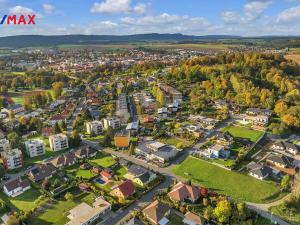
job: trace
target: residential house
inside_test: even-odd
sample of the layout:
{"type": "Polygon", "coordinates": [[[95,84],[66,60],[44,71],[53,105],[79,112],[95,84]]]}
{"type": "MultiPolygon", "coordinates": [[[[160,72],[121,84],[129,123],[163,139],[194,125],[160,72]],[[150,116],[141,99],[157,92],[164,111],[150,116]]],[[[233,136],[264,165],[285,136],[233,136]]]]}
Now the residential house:
{"type": "Polygon", "coordinates": [[[97,135],[101,134],[103,130],[103,126],[101,121],[100,121],[94,120],[96,121],[87,122],[86,125],[86,130],[88,134],[92,134],[97,135]]]}
{"type": "Polygon", "coordinates": [[[157,111],[158,116],[161,118],[167,118],[168,117],[168,113],[169,113],[167,108],[163,107],[164,108],[159,108],[157,111]]]}
{"type": "Polygon", "coordinates": [[[23,193],[31,188],[30,183],[27,179],[23,179],[20,177],[15,179],[14,179],[7,182],[3,185],[3,192],[10,197],[15,197],[23,193]]]}
{"type": "Polygon", "coordinates": [[[91,148],[86,146],[82,147],[76,150],[75,151],[74,153],[77,158],[81,159],[95,157],[97,154],[97,150],[91,148]]]}
{"type": "Polygon", "coordinates": [[[42,155],[46,154],[45,153],[45,149],[44,142],[42,140],[38,139],[33,139],[25,142],[25,148],[27,153],[30,158],[42,155]]]}
{"type": "Polygon", "coordinates": [[[152,181],[156,179],[156,174],[148,170],[143,167],[133,164],[128,168],[128,172],[124,175],[124,178],[131,180],[136,184],[137,184],[143,187],[145,186],[152,181]]]}
{"type": "Polygon", "coordinates": [[[18,149],[13,149],[3,152],[2,153],[3,164],[5,169],[8,170],[22,167],[24,164],[22,151],[18,149]]]}
{"type": "Polygon", "coordinates": [[[130,132],[126,130],[122,130],[122,131],[116,133],[114,137],[114,141],[115,145],[118,149],[124,149],[129,147],[130,141],[130,132]]]}
{"type": "Polygon", "coordinates": [[[15,104],[11,106],[7,109],[13,112],[15,114],[17,114],[24,111],[25,110],[22,104],[15,104]]]}
{"type": "Polygon", "coordinates": [[[215,106],[215,108],[220,109],[224,109],[224,108],[229,106],[229,105],[226,100],[219,99],[214,102],[215,106]]]}
{"type": "Polygon", "coordinates": [[[102,170],[100,173],[100,175],[103,181],[107,182],[111,180],[112,180],[113,176],[110,172],[106,170],[102,170]]]}
{"type": "Polygon", "coordinates": [[[44,164],[41,164],[38,166],[30,170],[28,174],[29,179],[33,181],[34,182],[39,182],[44,180],[47,179],[51,178],[56,171],[56,169],[52,164],[48,163],[44,164]]]}
{"type": "Polygon", "coordinates": [[[66,117],[64,115],[60,115],[61,114],[57,115],[53,115],[49,120],[49,122],[50,126],[54,126],[56,123],[65,122],[66,122],[66,117]]]}
{"type": "Polygon", "coordinates": [[[296,174],[298,171],[298,167],[296,167],[294,163],[295,161],[294,159],[285,155],[279,154],[271,154],[266,158],[266,162],[270,165],[270,167],[274,168],[284,173],[288,174],[292,176],[296,174]]]}
{"type": "Polygon", "coordinates": [[[263,115],[268,116],[268,117],[272,115],[272,111],[267,109],[253,108],[249,108],[246,110],[246,114],[254,116],[259,115],[263,115]]]}
{"type": "Polygon", "coordinates": [[[230,157],[230,152],[229,150],[225,150],[224,146],[222,145],[216,144],[212,146],[207,149],[208,154],[209,152],[209,157],[212,158],[222,158],[226,159],[230,157]]]}
{"type": "Polygon", "coordinates": [[[68,152],[66,153],[61,155],[51,160],[50,159],[50,163],[55,167],[58,168],[65,167],[73,165],[77,162],[77,160],[74,153],[70,152],[68,152]]]}
{"type": "Polygon", "coordinates": [[[249,175],[253,177],[258,179],[263,180],[270,176],[272,173],[272,169],[269,167],[265,165],[264,165],[257,164],[253,165],[249,172],[249,175]]]}
{"type": "Polygon", "coordinates": [[[4,151],[7,151],[11,149],[11,147],[9,141],[6,139],[0,139],[0,153],[4,151]]]}
{"type": "Polygon", "coordinates": [[[134,135],[137,134],[139,126],[139,122],[137,121],[130,123],[127,124],[126,129],[126,130],[130,132],[130,134],[134,135]]]}
{"type": "Polygon", "coordinates": [[[136,191],[136,189],[132,181],[130,180],[126,180],[112,190],[110,193],[111,195],[119,198],[120,199],[125,199],[133,195],[136,191]]]}
{"type": "Polygon", "coordinates": [[[216,142],[221,145],[222,145],[227,148],[230,148],[232,145],[234,141],[234,137],[227,131],[226,132],[222,133],[224,132],[218,132],[217,136],[216,134],[216,140],[217,138],[216,142]]]}
{"type": "Polygon", "coordinates": [[[161,203],[157,200],[155,200],[142,210],[143,215],[145,216],[147,220],[153,224],[158,225],[165,225],[169,223],[169,221],[167,218],[170,214],[171,209],[166,204],[162,203],[161,203]]]}
{"type": "Polygon", "coordinates": [[[133,218],[123,224],[124,225],[143,225],[145,224],[141,222],[138,218],[134,217],[133,218]]]}
{"type": "Polygon", "coordinates": [[[187,225],[205,225],[205,220],[197,214],[191,212],[187,212],[184,216],[184,218],[183,223],[187,225]]]}
{"type": "Polygon", "coordinates": [[[50,148],[54,151],[58,151],[66,149],[69,147],[68,141],[68,137],[64,134],[55,134],[57,135],[53,135],[49,137],[50,148]]]}
{"type": "Polygon", "coordinates": [[[70,221],[65,224],[67,225],[84,225],[93,224],[98,220],[102,220],[101,217],[105,217],[111,210],[111,204],[106,201],[105,201],[103,197],[99,197],[95,199],[95,201],[92,206],[91,206],[84,202],[81,203],[74,208],[69,211],[69,215],[67,216],[70,221]]]}
{"type": "Polygon", "coordinates": [[[200,190],[196,187],[192,185],[185,184],[185,183],[180,182],[176,184],[168,194],[169,198],[174,201],[183,203],[188,201],[189,202],[195,203],[200,197],[200,190]]]}
{"type": "Polygon", "coordinates": [[[271,146],[272,151],[273,150],[280,151],[285,151],[290,153],[296,155],[299,153],[299,149],[293,144],[289,142],[281,141],[276,141],[278,142],[274,142],[271,146]]]}
{"type": "Polygon", "coordinates": [[[103,121],[103,125],[105,130],[107,130],[109,127],[113,129],[119,129],[121,126],[121,122],[119,118],[117,117],[107,117],[109,118],[104,118],[103,121]]]}
{"type": "Polygon", "coordinates": [[[52,127],[43,127],[42,130],[42,134],[44,137],[48,137],[55,134],[54,128],[52,127]]]}
{"type": "Polygon", "coordinates": [[[116,106],[116,115],[120,118],[122,122],[126,123],[130,117],[130,112],[129,114],[128,106],[127,97],[125,93],[122,93],[118,98],[116,106]]]}

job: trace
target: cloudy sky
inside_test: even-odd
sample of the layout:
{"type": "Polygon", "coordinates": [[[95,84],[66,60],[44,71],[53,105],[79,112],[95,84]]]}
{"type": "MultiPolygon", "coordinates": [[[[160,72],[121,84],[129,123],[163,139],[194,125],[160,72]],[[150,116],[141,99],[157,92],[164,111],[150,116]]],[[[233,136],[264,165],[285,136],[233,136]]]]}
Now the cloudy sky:
{"type": "Polygon", "coordinates": [[[188,0],[27,0],[0,0],[0,16],[12,14],[36,14],[36,24],[23,26],[0,24],[0,36],[6,36],[24,34],[39,34],[48,35],[71,34],[114,34],[119,35],[126,34],[149,33],[179,33],[195,35],[222,34],[249,36],[274,35],[300,35],[300,0],[188,0]]]}

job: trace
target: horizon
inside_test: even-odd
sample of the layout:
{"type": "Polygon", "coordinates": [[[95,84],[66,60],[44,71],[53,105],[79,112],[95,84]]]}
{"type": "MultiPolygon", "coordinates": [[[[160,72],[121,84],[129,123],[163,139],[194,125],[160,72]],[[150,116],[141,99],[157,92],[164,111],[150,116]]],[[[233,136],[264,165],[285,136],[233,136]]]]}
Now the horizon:
{"type": "Polygon", "coordinates": [[[36,14],[36,24],[29,26],[15,26],[1,25],[0,36],[33,35],[41,35],[45,36],[60,35],[116,35],[120,36],[138,34],[159,33],[172,34],[180,33],[186,35],[202,36],[213,35],[226,35],[247,37],[268,36],[300,36],[300,0],[249,0],[221,2],[217,0],[212,0],[209,4],[205,1],[189,0],[189,5],[182,1],[137,0],[88,0],[83,2],[79,0],[75,0],[71,2],[62,2],[55,0],[41,1],[35,0],[30,2],[26,2],[18,0],[0,0],[0,7],[1,15],[10,14],[36,14]]]}

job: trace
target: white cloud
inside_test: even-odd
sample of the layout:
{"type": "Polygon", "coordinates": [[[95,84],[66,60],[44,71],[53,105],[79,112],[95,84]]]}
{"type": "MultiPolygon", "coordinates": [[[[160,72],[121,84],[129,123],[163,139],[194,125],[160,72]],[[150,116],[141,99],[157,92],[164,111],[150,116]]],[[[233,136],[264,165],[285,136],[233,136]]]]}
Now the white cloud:
{"type": "Polygon", "coordinates": [[[244,5],[243,9],[243,13],[240,13],[236,11],[225,11],[221,13],[222,18],[225,23],[230,24],[240,24],[251,23],[257,20],[262,16],[264,11],[274,2],[270,0],[252,0],[254,1],[249,1],[244,5]]]}
{"type": "Polygon", "coordinates": [[[22,5],[19,5],[9,8],[9,13],[12,14],[21,15],[19,14],[28,15],[32,15],[32,14],[36,15],[37,18],[41,18],[43,17],[42,14],[35,12],[33,9],[21,6],[22,5]]]}
{"type": "Polygon", "coordinates": [[[139,14],[142,14],[146,12],[147,5],[142,3],[137,4],[134,8],[134,11],[139,14]]]}
{"type": "Polygon", "coordinates": [[[299,6],[293,7],[285,10],[280,13],[279,14],[276,21],[279,23],[298,23],[299,25],[300,17],[300,4],[299,6]]]}
{"type": "Polygon", "coordinates": [[[44,5],[43,3],[43,9],[45,13],[50,14],[54,12],[55,8],[56,7],[50,4],[45,3],[44,5]]]}
{"type": "Polygon", "coordinates": [[[91,12],[94,13],[127,13],[131,11],[131,5],[130,7],[131,1],[132,0],[104,0],[104,1],[100,3],[96,2],[93,5],[91,9],[91,12]]]}

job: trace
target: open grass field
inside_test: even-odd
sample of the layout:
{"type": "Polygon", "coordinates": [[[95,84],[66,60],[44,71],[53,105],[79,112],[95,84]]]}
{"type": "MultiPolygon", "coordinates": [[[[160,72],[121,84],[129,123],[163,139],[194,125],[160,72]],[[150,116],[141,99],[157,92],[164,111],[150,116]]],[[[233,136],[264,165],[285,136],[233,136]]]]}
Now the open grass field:
{"type": "Polygon", "coordinates": [[[33,225],[42,225],[40,224],[47,225],[64,225],[67,221],[68,223],[68,218],[67,218],[69,210],[75,207],[79,204],[83,202],[85,202],[89,204],[92,204],[95,198],[94,194],[87,194],[80,197],[70,201],[67,201],[63,199],[59,201],[58,201],[51,207],[42,213],[37,216],[33,217],[32,218],[29,222],[28,224],[33,225]]]}
{"type": "Polygon", "coordinates": [[[270,208],[269,210],[275,215],[276,215],[286,221],[293,225],[299,225],[300,221],[300,200],[296,205],[294,209],[294,212],[292,212],[289,210],[285,208],[283,204],[276,206],[270,208]]]}
{"type": "Polygon", "coordinates": [[[98,153],[96,157],[96,159],[89,160],[91,161],[91,162],[96,164],[102,167],[106,168],[110,167],[116,163],[115,159],[112,156],[108,155],[104,155],[100,153],[98,153]]]}
{"type": "Polygon", "coordinates": [[[285,58],[291,60],[292,60],[299,64],[300,66],[300,54],[288,54],[290,55],[285,55],[285,58]]]}
{"type": "Polygon", "coordinates": [[[7,96],[5,97],[10,98],[14,101],[15,104],[23,104],[25,96],[31,96],[37,93],[40,93],[48,91],[52,92],[50,91],[52,90],[33,89],[35,90],[24,90],[16,91],[10,90],[7,95],[7,96]]]}
{"type": "Polygon", "coordinates": [[[199,184],[214,190],[219,193],[221,193],[232,197],[237,200],[242,201],[246,201],[260,203],[272,200],[275,196],[279,194],[280,190],[278,186],[274,183],[269,181],[261,181],[244,174],[226,170],[205,161],[200,159],[195,158],[190,156],[183,162],[175,167],[172,171],[177,175],[192,180],[192,182],[199,184]]]}
{"type": "Polygon", "coordinates": [[[149,44],[142,46],[144,47],[158,49],[177,49],[196,50],[224,50],[228,49],[229,46],[227,45],[216,43],[205,43],[197,44],[199,43],[183,44],[165,43],[161,43],[155,44],[155,43],[153,44],[149,44]]]}
{"type": "Polygon", "coordinates": [[[10,205],[9,206],[17,210],[28,211],[37,206],[35,200],[41,195],[39,191],[33,188],[31,188],[22,194],[14,198],[11,198],[6,195],[2,192],[0,192],[0,198],[10,205]]]}
{"type": "Polygon", "coordinates": [[[263,134],[263,132],[259,131],[253,130],[249,128],[237,126],[231,126],[227,127],[222,130],[223,132],[228,131],[229,131],[229,133],[235,137],[247,138],[251,140],[252,142],[256,142],[263,134]]]}

